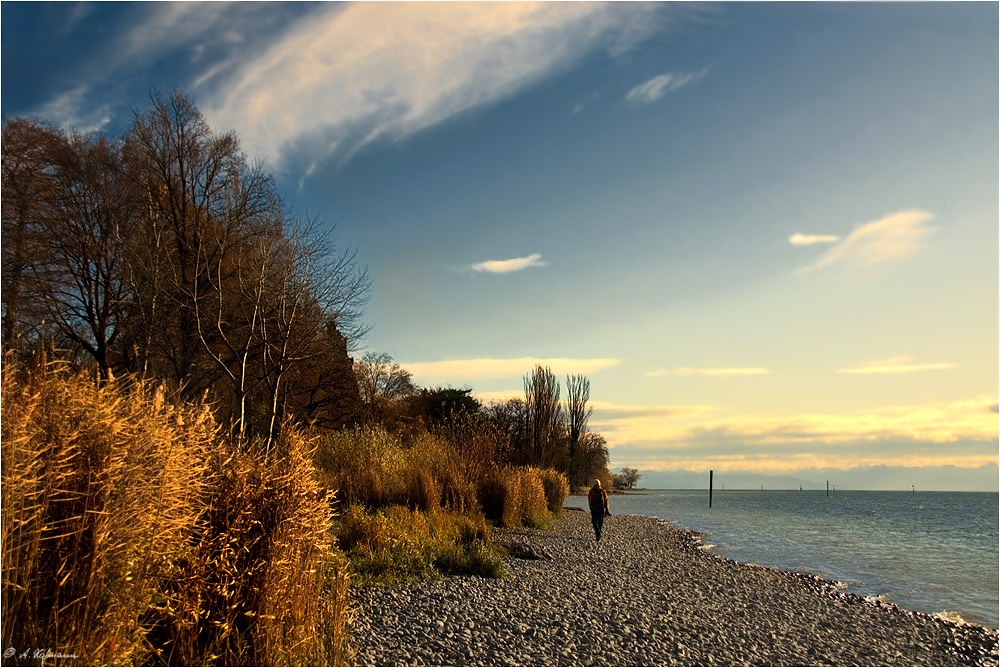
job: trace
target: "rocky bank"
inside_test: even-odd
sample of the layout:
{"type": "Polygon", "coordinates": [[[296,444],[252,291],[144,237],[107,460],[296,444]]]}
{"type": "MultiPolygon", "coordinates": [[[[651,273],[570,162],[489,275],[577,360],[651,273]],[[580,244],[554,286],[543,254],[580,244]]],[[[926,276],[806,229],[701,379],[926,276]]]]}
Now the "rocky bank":
{"type": "Polygon", "coordinates": [[[503,529],[494,531],[494,540],[509,549],[505,578],[457,577],[432,578],[392,588],[357,587],[352,590],[355,617],[351,633],[359,665],[625,665],[998,665],[998,632],[978,626],[954,623],[844,593],[838,585],[812,576],[735,562],[706,552],[695,534],[652,518],[613,515],[606,520],[603,541],[595,542],[587,513],[569,508],[548,530],[503,529]]]}

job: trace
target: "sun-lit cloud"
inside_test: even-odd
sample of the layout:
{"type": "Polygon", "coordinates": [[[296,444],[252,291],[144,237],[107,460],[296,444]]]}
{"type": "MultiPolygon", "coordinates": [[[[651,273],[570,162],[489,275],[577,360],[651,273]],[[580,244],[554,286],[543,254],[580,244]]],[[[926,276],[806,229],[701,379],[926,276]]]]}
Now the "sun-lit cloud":
{"type": "Polygon", "coordinates": [[[833,247],[812,264],[806,267],[802,271],[817,270],[841,263],[859,267],[865,267],[899,260],[910,256],[920,249],[924,240],[934,229],[926,224],[934,215],[928,212],[917,210],[910,210],[891,214],[881,219],[857,226],[852,231],[844,240],[833,247]]]}
{"type": "Polygon", "coordinates": [[[701,368],[683,367],[668,371],[664,369],[660,369],[646,373],[645,376],[664,376],[687,377],[701,376],[710,377],[753,376],[768,375],[771,371],[765,368],[755,367],[733,368],[701,368]]]}
{"type": "Polygon", "coordinates": [[[789,237],[789,241],[792,245],[799,246],[804,246],[827,243],[835,243],[840,241],[840,237],[831,235],[808,235],[796,233],[789,237]]]}
{"type": "Polygon", "coordinates": [[[861,465],[922,466],[952,465],[972,468],[997,463],[998,422],[994,411],[996,397],[982,396],[959,401],[879,408],[857,412],[779,416],[770,415],[719,416],[723,409],[708,407],[672,407],[659,415],[643,413],[641,409],[632,416],[621,410],[610,419],[599,417],[595,407],[592,423],[606,438],[616,461],[629,465],[664,470],[720,469],[777,472],[812,467],[844,468],[861,465]]]}
{"type": "Polygon", "coordinates": [[[958,365],[951,363],[923,363],[917,364],[913,363],[914,358],[902,356],[871,362],[859,367],[853,368],[840,369],[837,373],[848,374],[886,374],[907,373],[931,370],[945,370],[954,368],[958,365]]]}
{"type": "Polygon", "coordinates": [[[525,257],[502,260],[491,260],[477,263],[470,266],[470,269],[477,272],[498,273],[507,273],[522,270],[531,267],[542,267],[547,265],[542,261],[540,254],[532,254],[525,257]]]}
{"type": "Polygon", "coordinates": [[[220,82],[218,90],[203,107],[212,122],[237,130],[253,154],[279,161],[290,151],[327,155],[331,140],[339,140],[337,155],[343,161],[376,139],[399,140],[469,109],[503,99],[599,49],[621,54],[661,28],[669,9],[659,3],[454,3],[372,3],[330,4],[310,14],[220,82]]]}
{"type": "Polygon", "coordinates": [[[522,357],[520,358],[485,358],[400,364],[419,381],[435,380],[439,381],[450,380],[464,382],[469,379],[505,378],[520,377],[529,372],[537,365],[549,368],[555,374],[589,374],[620,364],[620,359],[608,358],[594,358],[590,359],[522,357]]]}
{"type": "Polygon", "coordinates": [[[694,83],[706,74],[707,70],[694,73],[663,73],[629,90],[625,97],[626,101],[634,105],[649,104],[658,100],[667,94],[687,85],[694,83]]]}
{"type": "Polygon", "coordinates": [[[484,405],[488,405],[494,402],[504,402],[513,399],[524,399],[524,389],[513,389],[511,390],[489,391],[473,391],[472,396],[484,405]]]}

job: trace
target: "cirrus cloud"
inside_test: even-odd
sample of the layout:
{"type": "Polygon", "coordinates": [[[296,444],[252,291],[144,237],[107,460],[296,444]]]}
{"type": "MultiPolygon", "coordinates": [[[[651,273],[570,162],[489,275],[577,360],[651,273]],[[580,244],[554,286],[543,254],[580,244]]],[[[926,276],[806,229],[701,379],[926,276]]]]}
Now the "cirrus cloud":
{"type": "Polygon", "coordinates": [[[845,264],[861,267],[865,267],[900,260],[913,254],[920,249],[924,240],[934,229],[926,224],[933,217],[931,213],[919,210],[910,210],[894,213],[877,220],[856,226],[846,238],[828,251],[812,264],[802,269],[803,272],[821,269],[837,264],[845,264]]]}
{"type": "Polygon", "coordinates": [[[631,89],[626,95],[625,100],[633,105],[641,105],[653,103],[669,93],[697,81],[706,74],[707,69],[700,72],[683,74],[671,73],[663,73],[631,89]]]}
{"type": "Polygon", "coordinates": [[[332,4],[309,14],[275,43],[218,81],[218,91],[204,108],[211,121],[237,130],[253,152],[281,163],[290,151],[305,152],[308,161],[338,155],[343,161],[377,138],[401,139],[472,108],[503,99],[601,49],[621,54],[661,28],[669,10],[658,3],[454,3],[372,3],[332,4]]]}

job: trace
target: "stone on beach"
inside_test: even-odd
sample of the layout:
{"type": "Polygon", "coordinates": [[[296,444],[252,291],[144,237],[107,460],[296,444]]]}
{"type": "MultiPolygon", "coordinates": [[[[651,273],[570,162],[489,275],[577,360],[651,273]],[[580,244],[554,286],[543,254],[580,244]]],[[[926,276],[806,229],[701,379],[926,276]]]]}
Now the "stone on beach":
{"type": "Polygon", "coordinates": [[[954,623],[843,593],[838,585],[813,576],[742,564],[702,551],[696,535],[650,518],[614,515],[606,520],[606,532],[600,543],[595,542],[587,513],[568,510],[547,530],[499,529],[494,532],[496,543],[514,547],[523,557],[506,559],[507,575],[501,579],[464,576],[429,578],[395,588],[352,588],[356,620],[351,633],[358,663],[366,665],[925,665],[997,665],[997,632],[974,625],[954,623]]]}

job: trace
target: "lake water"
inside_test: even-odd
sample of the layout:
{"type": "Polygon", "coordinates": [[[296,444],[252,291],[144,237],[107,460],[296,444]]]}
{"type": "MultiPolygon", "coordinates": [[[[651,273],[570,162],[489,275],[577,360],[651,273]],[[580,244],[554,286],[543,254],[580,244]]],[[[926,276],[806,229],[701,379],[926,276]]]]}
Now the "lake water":
{"type": "MultiPolygon", "coordinates": [[[[848,584],[848,591],[865,596],[882,596],[904,608],[933,614],[956,613],[967,621],[997,628],[1000,557],[998,534],[998,493],[830,491],[793,491],[715,490],[712,508],[708,508],[708,491],[652,491],[610,496],[611,513],[653,516],[704,534],[703,541],[721,555],[743,562],[806,572],[848,584]]],[[[565,505],[586,508],[586,497],[570,497],[565,505]]],[[[613,516],[606,524],[606,530],[614,530],[613,516]]]]}

